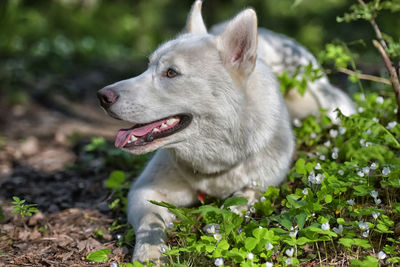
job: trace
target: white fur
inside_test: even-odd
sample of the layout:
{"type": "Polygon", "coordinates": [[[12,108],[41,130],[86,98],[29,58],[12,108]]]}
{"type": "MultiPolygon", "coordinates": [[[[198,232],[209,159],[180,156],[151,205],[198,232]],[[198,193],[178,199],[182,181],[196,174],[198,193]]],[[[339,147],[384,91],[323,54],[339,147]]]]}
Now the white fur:
{"type": "MultiPolygon", "coordinates": [[[[294,139],[291,128],[289,114],[279,90],[279,85],[273,71],[279,72],[279,68],[270,64],[283,58],[267,38],[257,36],[257,19],[254,11],[250,9],[244,10],[226,25],[220,28],[220,34],[212,35],[207,33],[201,14],[201,1],[195,1],[188,19],[185,34],[163,44],[151,55],[148,69],[140,76],[113,84],[109,86],[119,95],[119,100],[107,110],[112,116],[134,123],[146,123],[177,114],[188,113],[193,115],[192,123],[183,130],[168,137],[157,139],[148,145],[128,151],[137,154],[158,150],[143,172],[133,184],[128,197],[128,219],[135,229],[136,235],[136,243],[133,259],[143,261],[149,259],[161,264],[161,247],[165,241],[164,229],[173,218],[166,209],[150,204],[149,200],[164,201],[180,206],[187,206],[197,203],[197,191],[199,190],[211,196],[225,198],[233,194],[255,198],[256,192],[264,190],[270,185],[277,186],[282,182],[291,163],[294,146],[294,139]],[[174,78],[165,78],[165,73],[168,68],[173,68],[180,74],[174,78]]],[[[317,111],[320,104],[329,105],[321,99],[319,85],[337,93],[324,77],[319,83],[311,84],[317,92],[307,96],[306,103],[316,102],[305,113],[309,114],[317,111]]],[[[303,47],[298,48],[306,55],[304,60],[296,64],[305,64],[316,61],[303,47]]],[[[293,102],[293,105],[304,100],[300,98],[293,102]]],[[[272,40],[282,40],[273,35],[272,40]]],[[[347,101],[347,96],[338,94],[347,101]]]]}

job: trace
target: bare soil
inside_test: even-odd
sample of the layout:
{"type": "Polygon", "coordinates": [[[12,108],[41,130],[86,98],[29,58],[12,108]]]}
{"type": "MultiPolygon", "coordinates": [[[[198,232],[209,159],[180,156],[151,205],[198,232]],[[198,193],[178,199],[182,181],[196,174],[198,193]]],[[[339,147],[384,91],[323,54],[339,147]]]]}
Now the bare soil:
{"type": "Polygon", "coordinates": [[[68,108],[67,112],[57,111],[32,103],[27,105],[11,106],[0,104],[0,204],[5,218],[0,224],[0,266],[84,266],[88,265],[109,266],[111,262],[104,264],[95,264],[86,260],[86,254],[104,248],[109,248],[111,261],[118,263],[130,261],[131,247],[117,247],[117,234],[107,232],[116,216],[108,208],[111,192],[104,187],[104,179],[110,174],[98,166],[102,162],[95,159],[89,162],[84,161],[81,151],[84,141],[79,141],[71,146],[71,136],[83,140],[88,140],[94,136],[102,136],[111,140],[114,136],[117,129],[125,125],[106,117],[94,101],[93,103],[79,104],[66,103],[68,108]],[[40,212],[31,217],[22,218],[18,215],[12,213],[10,202],[13,196],[17,196],[29,203],[36,203],[40,212]],[[107,233],[100,237],[95,233],[97,229],[107,233]]]}

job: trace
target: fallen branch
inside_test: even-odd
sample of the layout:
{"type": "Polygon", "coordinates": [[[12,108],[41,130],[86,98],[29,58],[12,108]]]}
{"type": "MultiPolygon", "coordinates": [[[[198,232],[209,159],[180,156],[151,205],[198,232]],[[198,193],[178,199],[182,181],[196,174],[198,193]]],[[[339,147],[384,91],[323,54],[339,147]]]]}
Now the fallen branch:
{"type": "Polygon", "coordinates": [[[358,73],[349,69],[341,67],[340,68],[339,66],[338,71],[344,73],[348,75],[353,75],[362,80],[367,80],[379,83],[388,84],[386,85],[391,85],[391,81],[385,78],[371,75],[366,74],[358,73]]]}

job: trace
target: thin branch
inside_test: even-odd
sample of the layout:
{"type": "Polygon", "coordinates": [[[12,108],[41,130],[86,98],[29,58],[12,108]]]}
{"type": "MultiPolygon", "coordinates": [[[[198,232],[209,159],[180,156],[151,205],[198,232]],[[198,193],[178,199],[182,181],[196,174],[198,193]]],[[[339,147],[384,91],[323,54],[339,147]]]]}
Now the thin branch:
{"type": "Polygon", "coordinates": [[[388,84],[386,85],[391,85],[391,81],[385,78],[371,75],[366,74],[358,73],[349,69],[341,67],[340,68],[339,66],[338,71],[344,73],[348,75],[353,75],[362,80],[367,80],[379,83],[388,84]]]}
{"type": "MultiPolygon", "coordinates": [[[[392,61],[388,55],[386,51],[388,47],[377,24],[376,25],[375,16],[372,16],[369,20],[369,21],[373,28],[379,41],[373,40],[373,44],[377,49],[381,55],[382,58],[389,73],[391,83],[396,97],[397,107],[397,121],[400,122],[400,86],[397,71],[392,61]]],[[[367,6],[363,0],[358,0],[358,1],[363,7],[367,7],[367,6]]]]}
{"type": "Polygon", "coordinates": [[[377,48],[383,59],[390,76],[390,81],[394,90],[396,97],[398,107],[397,114],[397,118],[399,122],[400,120],[400,86],[398,76],[395,68],[391,60],[383,47],[378,41],[374,40],[373,41],[373,45],[377,48]]]}
{"type": "MultiPolygon", "coordinates": [[[[384,49],[388,49],[388,47],[379,28],[375,20],[375,17],[372,17],[369,21],[373,28],[380,43],[384,49]]],[[[363,0],[358,0],[360,4],[364,7],[368,7],[367,6],[363,0]]]]}

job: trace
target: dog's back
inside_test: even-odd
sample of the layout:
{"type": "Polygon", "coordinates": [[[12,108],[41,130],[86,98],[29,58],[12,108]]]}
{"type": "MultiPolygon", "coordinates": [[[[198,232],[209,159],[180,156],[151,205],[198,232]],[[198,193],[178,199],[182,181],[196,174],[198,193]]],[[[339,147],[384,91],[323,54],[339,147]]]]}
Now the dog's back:
{"type": "MultiPolygon", "coordinates": [[[[285,96],[285,101],[290,114],[292,118],[304,118],[309,115],[317,115],[321,108],[326,109],[329,117],[336,122],[336,116],[335,109],[339,108],[343,114],[349,115],[355,112],[353,104],[350,98],[343,92],[331,84],[323,72],[322,76],[314,81],[309,81],[307,87],[306,94],[302,95],[296,90],[290,90],[285,96]]],[[[307,65],[312,64],[313,69],[321,68],[318,62],[310,52],[294,40],[286,36],[271,31],[264,28],[258,28],[258,47],[257,54],[258,58],[266,62],[271,68],[275,74],[280,75],[286,72],[291,75],[300,70],[300,72],[297,78],[302,79],[302,71],[307,65]]],[[[223,32],[228,22],[226,22],[213,26],[210,31],[213,34],[217,35],[223,32]]]]}

